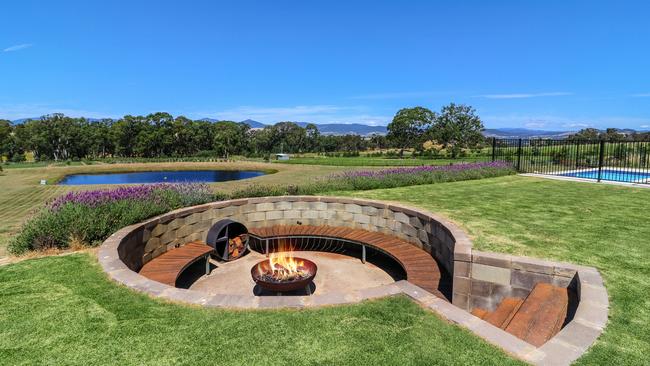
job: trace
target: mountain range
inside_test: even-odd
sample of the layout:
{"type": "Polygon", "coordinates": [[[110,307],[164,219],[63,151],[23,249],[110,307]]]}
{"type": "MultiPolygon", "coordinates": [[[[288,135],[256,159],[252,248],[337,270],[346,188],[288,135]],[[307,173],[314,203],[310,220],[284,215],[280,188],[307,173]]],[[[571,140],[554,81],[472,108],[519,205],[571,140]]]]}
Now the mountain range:
{"type": "MultiPolygon", "coordinates": [[[[483,135],[487,137],[506,138],[538,138],[561,139],[566,138],[577,131],[551,131],[521,128],[488,128],[483,131],[483,135]]],[[[377,126],[354,123],[349,124],[341,123],[335,123],[329,124],[325,123],[323,124],[315,124],[322,135],[334,135],[357,134],[363,136],[369,136],[373,134],[384,135],[388,132],[386,126],[377,126]]],[[[269,125],[250,119],[239,122],[248,124],[251,128],[256,129],[264,128],[269,125]]],[[[31,119],[41,119],[39,118],[25,118],[12,121],[15,124],[19,124],[31,119]]],[[[204,118],[200,120],[214,123],[219,121],[218,119],[204,118]]],[[[624,129],[619,132],[627,134],[632,133],[637,131],[630,129],[624,129]]],[[[303,128],[309,123],[307,122],[294,122],[303,128]]],[[[94,118],[87,118],[92,122],[99,121],[102,119],[94,118]]]]}

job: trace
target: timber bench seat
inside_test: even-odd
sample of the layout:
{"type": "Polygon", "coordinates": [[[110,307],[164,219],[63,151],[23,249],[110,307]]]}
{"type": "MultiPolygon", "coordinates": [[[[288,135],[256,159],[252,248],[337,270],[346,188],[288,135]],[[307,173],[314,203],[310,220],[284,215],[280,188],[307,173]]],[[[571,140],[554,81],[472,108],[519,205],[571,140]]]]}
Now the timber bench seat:
{"type": "Polygon", "coordinates": [[[183,271],[192,264],[201,259],[206,259],[206,273],[209,273],[209,255],[215,250],[201,241],[194,241],[177,248],[171,249],[150,261],[143,266],[140,271],[139,274],[153,280],[171,286],[175,286],[178,278],[183,271]]]}
{"type": "Polygon", "coordinates": [[[442,291],[447,291],[444,287],[449,285],[441,281],[441,270],[435,259],[428,253],[409,242],[393,236],[382,233],[344,227],[300,225],[287,225],[256,228],[249,228],[249,234],[261,239],[279,237],[309,236],[344,239],[361,245],[365,245],[381,251],[396,260],[405,270],[408,281],[420,287],[436,296],[448,301],[442,291]]]}

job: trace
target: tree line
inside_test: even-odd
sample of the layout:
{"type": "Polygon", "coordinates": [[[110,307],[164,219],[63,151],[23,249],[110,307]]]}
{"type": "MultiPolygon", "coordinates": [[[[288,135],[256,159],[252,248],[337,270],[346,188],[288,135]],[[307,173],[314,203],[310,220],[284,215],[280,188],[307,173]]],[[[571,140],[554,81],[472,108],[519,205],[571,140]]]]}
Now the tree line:
{"type": "Polygon", "coordinates": [[[181,116],[174,117],[168,113],[160,112],[142,116],[127,115],[119,119],[90,120],[54,114],[16,124],[6,120],[0,120],[0,155],[14,161],[23,161],[26,152],[33,152],[35,160],[74,160],[116,157],[133,158],[147,158],[209,156],[228,158],[233,155],[267,157],[272,153],[337,152],[355,152],[371,149],[398,148],[401,155],[405,149],[427,150],[426,142],[449,149],[454,155],[461,149],[475,146],[483,142],[481,132],[483,125],[472,107],[450,104],[437,113],[423,107],[407,108],[398,111],[388,127],[388,134],[367,137],[351,134],[338,136],[321,134],[316,124],[307,124],[304,128],[293,122],[281,122],[256,130],[243,122],[194,120],[181,116]]]}
{"type": "Polygon", "coordinates": [[[593,128],[585,128],[567,137],[572,140],[593,140],[616,141],[646,141],[650,140],[650,132],[637,132],[627,133],[624,131],[614,128],[608,128],[604,130],[600,130],[593,128]]]}
{"type": "Polygon", "coordinates": [[[211,122],[204,120],[192,120],[182,116],[174,117],[167,113],[158,112],[143,116],[125,116],[119,120],[107,119],[93,121],[83,118],[74,118],[59,114],[54,114],[15,125],[7,120],[0,120],[0,155],[19,162],[27,151],[32,152],[36,160],[62,160],[116,157],[137,158],[186,157],[199,155],[229,158],[233,155],[262,156],[277,152],[296,153],[302,152],[359,151],[376,139],[368,141],[357,135],[333,136],[322,136],[315,125],[309,124],[304,128],[292,122],[282,122],[260,129],[252,129],[248,124],[230,121],[211,122]]]}

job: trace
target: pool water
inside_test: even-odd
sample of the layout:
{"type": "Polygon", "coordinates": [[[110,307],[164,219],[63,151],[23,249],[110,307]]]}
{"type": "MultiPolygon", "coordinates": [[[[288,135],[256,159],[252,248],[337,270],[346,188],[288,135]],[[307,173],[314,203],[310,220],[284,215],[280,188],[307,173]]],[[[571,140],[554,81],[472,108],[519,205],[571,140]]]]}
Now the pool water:
{"type": "MultiPolygon", "coordinates": [[[[650,172],[639,172],[615,170],[607,169],[603,169],[601,173],[601,180],[625,182],[636,182],[638,183],[650,181],[650,172]]],[[[560,174],[562,175],[571,177],[591,179],[598,179],[598,170],[594,168],[594,170],[575,172],[560,174]]]]}
{"type": "Polygon", "coordinates": [[[260,171],[238,171],[216,170],[195,170],[193,171],[157,171],[122,173],[94,174],[81,174],[69,175],[59,182],[59,185],[86,185],[109,184],[131,184],[164,183],[199,182],[218,182],[238,180],[256,177],[266,174],[260,171]]]}

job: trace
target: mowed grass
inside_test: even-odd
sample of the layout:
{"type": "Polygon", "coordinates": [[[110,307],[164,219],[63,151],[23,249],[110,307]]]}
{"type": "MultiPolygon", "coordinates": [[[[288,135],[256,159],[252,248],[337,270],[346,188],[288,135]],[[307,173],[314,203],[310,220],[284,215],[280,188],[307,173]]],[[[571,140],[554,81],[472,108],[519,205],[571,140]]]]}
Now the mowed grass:
{"type": "Polygon", "coordinates": [[[569,182],[514,176],[499,178],[372,191],[344,193],[351,196],[393,201],[420,207],[445,215],[467,230],[474,239],[474,244],[477,249],[565,261],[597,267],[603,276],[610,299],[610,319],[606,329],[595,345],[578,363],[585,365],[650,365],[650,297],[650,226],[648,206],[650,199],[650,189],[632,188],[600,184],[569,182]]]}
{"type": "Polygon", "coordinates": [[[89,254],[76,254],[62,257],[51,257],[25,261],[0,268],[0,364],[103,365],[377,365],[507,365],[521,364],[464,330],[449,324],[404,297],[395,297],[355,305],[305,310],[263,311],[231,311],[184,306],[155,300],[110,282],[89,254]]]}
{"type": "Polygon", "coordinates": [[[335,157],[319,156],[297,157],[292,156],[289,161],[273,161],[277,164],[301,164],[331,166],[352,166],[356,167],[389,166],[408,166],[441,165],[447,165],[453,163],[484,161],[490,160],[488,157],[470,157],[455,159],[428,159],[410,158],[398,159],[394,158],[370,157],[361,156],[359,157],[335,157]]]}
{"type": "MultiPolygon", "coordinates": [[[[515,362],[468,332],[448,324],[404,298],[393,298],[351,306],[298,311],[263,311],[241,312],[204,309],[164,303],[110,283],[89,254],[31,260],[0,267],[0,364],[174,364],[178,363],[271,364],[505,364],[515,362]]],[[[650,347],[650,228],[647,211],[650,190],[598,184],[569,182],[514,176],[499,178],[359,192],[342,192],[337,194],[401,202],[446,215],[468,231],[478,249],[532,256],[595,266],[603,275],[611,301],[610,319],[606,329],[595,345],[578,363],[586,365],[648,365],[647,351],[650,347]]]]}
{"type": "Polygon", "coordinates": [[[339,167],[303,166],[280,165],[248,162],[220,163],[182,163],[144,163],[122,164],[103,164],[84,166],[51,166],[36,168],[22,168],[8,169],[0,173],[0,258],[6,255],[6,248],[11,238],[19,229],[22,223],[36,210],[56,197],[72,190],[107,188],[112,186],[59,186],[53,183],[69,174],[146,171],[159,170],[189,170],[212,169],[237,170],[263,170],[276,173],[255,178],[232,182],[225,182],[210,184],[214,189],[220,191],[231,191],[252,184],[299,184],[308,182],[313,179],[346,169],[339,167]],[[40,179],[45,179],[51,184],[45,185],[40,185],[40,179]]]}

